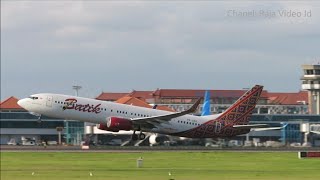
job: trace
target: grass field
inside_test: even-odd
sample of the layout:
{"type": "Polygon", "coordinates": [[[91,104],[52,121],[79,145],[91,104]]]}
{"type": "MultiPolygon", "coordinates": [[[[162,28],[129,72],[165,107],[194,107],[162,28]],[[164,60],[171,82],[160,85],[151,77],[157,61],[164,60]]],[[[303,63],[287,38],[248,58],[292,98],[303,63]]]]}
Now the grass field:
{"type": "Polygon", "coordinates": [[[291,179],[320,179],[320,159],[297,159],[297,153],[277,152],[175,152],[152,152],[130,153],[91,152],[83,153],[53,152],[1,152],[1,180],[63,180],[61,179],[75,180],[90,179],[95,180],[118,179],[157,180],[176,179],[174,180],[219,179],[291,179]],[[143,156],[143,168],[136,168],[136,159],[143,156]],[[171,172],[171,177],[167,174],[171,172]]]}

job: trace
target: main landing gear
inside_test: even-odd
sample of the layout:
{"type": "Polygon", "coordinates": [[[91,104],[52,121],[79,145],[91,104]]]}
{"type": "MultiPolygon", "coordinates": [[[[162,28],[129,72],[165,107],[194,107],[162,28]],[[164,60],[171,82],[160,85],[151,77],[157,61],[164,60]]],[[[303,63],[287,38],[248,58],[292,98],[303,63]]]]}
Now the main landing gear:
{"type": "Polygon", "coordinates": [[[135,134],[136,131],[134,130],[133,134],[131,139],[134,141],[139,140],[144,140],[146,136],[145,134],[140,131],[139,135],[135,134]]]}

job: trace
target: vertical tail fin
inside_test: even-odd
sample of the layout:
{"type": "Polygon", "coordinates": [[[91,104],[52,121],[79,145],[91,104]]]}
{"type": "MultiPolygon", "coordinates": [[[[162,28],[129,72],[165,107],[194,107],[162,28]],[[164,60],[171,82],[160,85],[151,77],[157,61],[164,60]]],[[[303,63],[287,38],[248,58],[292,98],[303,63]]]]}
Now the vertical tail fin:
{"type": "Polygon", "coordinates": [[[224,121],[225,124],[244,125],[249,123],[252,113],[255,108],[256,104],[257,104],[264,86],[257,85],[252,88],[252,89],[248,91],[242,96],[230,107],[217,118],[217,120],[224,121]]]}
{"type": "Polygon", "coordinates": [[[205,92],[204,101],[203,108],[201,116],[205,116],[210,115],[210,91],[208,90],[206,91],[205,92]]]}

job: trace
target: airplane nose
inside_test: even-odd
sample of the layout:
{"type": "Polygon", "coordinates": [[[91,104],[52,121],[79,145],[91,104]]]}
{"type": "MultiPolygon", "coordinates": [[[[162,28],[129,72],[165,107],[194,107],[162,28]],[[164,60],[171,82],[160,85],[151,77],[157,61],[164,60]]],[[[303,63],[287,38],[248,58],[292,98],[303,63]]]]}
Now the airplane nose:
{"type": "Polygon", "coordinates": [[[22,107],[24,108],[25,106],[25,101],[27,100],[24,99],[22,99],[18,101],[17,104],[22,107]]]}

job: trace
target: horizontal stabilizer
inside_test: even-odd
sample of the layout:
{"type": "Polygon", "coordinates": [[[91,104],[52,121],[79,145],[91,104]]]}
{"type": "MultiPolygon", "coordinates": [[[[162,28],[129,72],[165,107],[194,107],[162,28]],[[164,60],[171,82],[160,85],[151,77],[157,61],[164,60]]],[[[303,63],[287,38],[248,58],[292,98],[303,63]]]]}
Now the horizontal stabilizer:
{"type": "Polygon", "coordinates": [[[252,128],[251,131],[261,131],[274,130],[280,130],[284,127],[271,127],[269,128],[252,128]]]}
{"type": "Polygon", "coordinates": [[[281,129],[286,127],[287,125],[286,123],[284,126],[278,127],[269,127],[269,125],[267,124],[250,124],[248,125],[234,125],[233,128],[240,129],[250,129],[250,131],[260,131],[275,130],[281,130],[281,129]]]}
{"type": "Polygon", "coordinates": [[[233,128],[240,129],[245,129],[258,128],[262,128],[269,127],[269,125],[265,124],[250,124],[246,125],[233,125],[233,128]]]}

